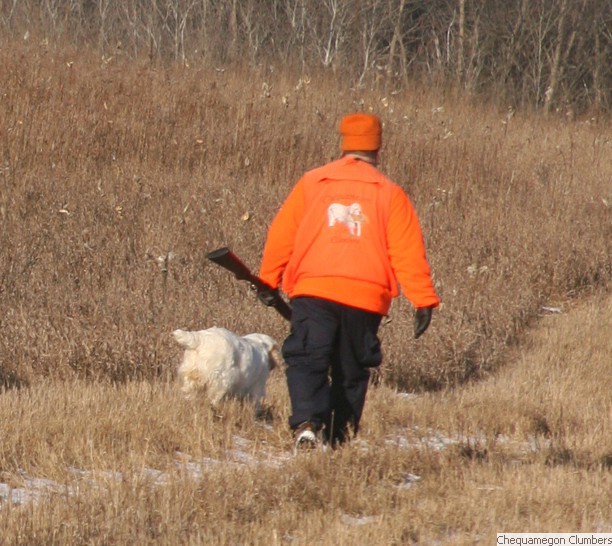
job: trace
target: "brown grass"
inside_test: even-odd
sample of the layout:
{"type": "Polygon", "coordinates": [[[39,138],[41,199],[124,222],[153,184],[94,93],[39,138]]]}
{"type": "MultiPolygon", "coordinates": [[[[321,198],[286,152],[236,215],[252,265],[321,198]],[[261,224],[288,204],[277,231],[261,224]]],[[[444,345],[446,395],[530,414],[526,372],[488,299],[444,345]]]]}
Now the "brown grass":
{"type": "Polygon", "coordinates": [[[611,390],[609,286],[612,272],[612,135],[605,121],[586,119],[570,123],[484,109],[414,88],[386,97],[374,90],[352,90],[327,76],[312,74],[307,84],[289,72],[196,66],[161,66],[30,42],[0,50],[0,138],[2,143],[0,209],[0,348],[1,482],[23,487],[28,477],[45,477],[64,486],[35,502],[0,509],[1,544],[401,544],[434,541],[466,545],[500,530],[610,531],[611,390]],[[227,244],[256,269],[270,219],[301,172],[337,156],[336,124],[343,113],[358,108],[379,112],[386,126],[382,169],[408,189],[421,218],[436,284],[443,301],[427,334],[418,343],[410,339],[412,311],[406,300],[397,300],[381,333],[386,360],[367,404],[361,445],[304,459],[289,459],[288,402],[280,369],[270,381],[270,426],[254,422],[249,408],[231,403],[217,416],[204,404],[187,403],[177,394],[174,378],[179,352],[169,334],[176,327],[198,329],[218,324],[240,332],[260,330],[283,340],[288,324],[258,303],[247,287],[204,259],[207,251],[227,244]],[[250,441],[244,450],[262,462],[257,466],[231,464],[237,437],[250,441]],[[196,481],[186,469],[206,457],[222,461],[196,481]],[[166,484],[156,484],[147,468],[165,472],[166,484]],[[564,313],[543,317],[542,305],[559,307],[564,313]],[[398,399],[396,390],[421,392],[416,399],[398,399]],[[438,450],[432,435],[448,437],[453,442],[438,450]],[[70,467],[94,473],[79,478],[70,467]],[[409,474],[421,477],[410,488],[409,474]]]}
{"type": "Polygon", "coordinates": [[[106,383],[52,382],[6,393],[0,398],[3,432],[1,459],[2,480],[16,488],[27,486],[27,477],[45,477],[62,486],[23,506],[5,504],[0,513],[0,523],[4,531],[0,544],[353,544],[472,544],[479,539],[492,541],[495,532],[612,532],[609,508],[612,497],[611,353],[612,301],[589,302],[566,314],[549,318],[530,335],[527,345],[495,377],[467,386],[405,399],[386,386],[372,387],[359,441],[339,451],[291,457],[286,424],[288,401],[281,369],[270,380],[270,422],[255,422],[251,408],[231,401],[217,415],[204,403],[183,401],[174,383],[133,381],[114,388],[106,383]],[[203,474],[197,479],[189,469],[200,461],[203,474]],[[588,335],[592,343],[574,343],[588,335]],[[75,468],[89,473],[75,475],[75,468]]]}

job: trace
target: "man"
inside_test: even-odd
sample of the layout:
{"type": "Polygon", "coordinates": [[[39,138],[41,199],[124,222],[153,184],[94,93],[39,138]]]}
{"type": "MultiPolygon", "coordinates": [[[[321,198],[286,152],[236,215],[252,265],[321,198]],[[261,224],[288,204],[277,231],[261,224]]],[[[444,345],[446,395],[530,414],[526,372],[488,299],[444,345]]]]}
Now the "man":
{"type": "Polygon", "coordinates": [[[292,409],[289,424],[295,435],[296,449],[315,447],[321,430],[324,442],[334,447],[349,439],[350,429],[357,434],[366,396],[371,368],[380,365],[382,359],[378,330],[382,318],[388,312],[392,299],[399,294],[398,284],[416,309],[414,334],[416,339],[429,327],[433,309],[440,304],[432,283],[419,221],[411,202],[400,186],[386,178],[376,167],[382,139],[381,121],[375,116],[358,112],[344,117],[340,124],[342,158],[308,172],[295,185],[270,226],[261,263],[260,277],[276,290],[267,300],[274,298],[280,285],[290,298],[292,306],[291,332],[283,345],[283,356],[287,364],[286,376],[292,409]]]}

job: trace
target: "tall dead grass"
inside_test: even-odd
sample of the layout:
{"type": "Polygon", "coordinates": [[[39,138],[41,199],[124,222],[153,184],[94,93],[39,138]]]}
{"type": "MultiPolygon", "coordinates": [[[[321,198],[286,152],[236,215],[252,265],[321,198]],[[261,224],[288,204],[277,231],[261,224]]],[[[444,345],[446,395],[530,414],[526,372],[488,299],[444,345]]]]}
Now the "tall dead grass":
{"type": "Polygon", "coordinates": [[[436,285],[443,301],[428,335],[417,343],[409,339],[412,312],[406,300],[397,299],[382,333],[387,360],[382,374],[389,384],[411,389],[436,388],[479,377],[498,366],[507,349],[537,317],[543,304],[562,306],[578,294],[609,287],[612,248],[611,137],[608,123],[590,119],[569,123],[483,109],[457,101],[447,102],[417,88],[390,95],[343,87],[342,82],[317,74],[305,78],[283,71],[197,66],[164,66],[31,42],[2,49],[2,95],[0,114],[3,148],[0,212],[1,294],[0,358],[4,384],[29,384],[42,377],[86,377],[108,381],[171,377],[176,353],[167,336],[177,326],[197,328],[218,324],[240,331],[260,328],[281,339],[288,328],[273,312],[257,305],[251,293],[205,259],[206,251],[228,244],[256,270],[270,220],[301,172],[338,156],[337,122],[345,112],[362,108],[380,113],[386,127],[382,168],[408,190],[420,214],[436,285]]]}

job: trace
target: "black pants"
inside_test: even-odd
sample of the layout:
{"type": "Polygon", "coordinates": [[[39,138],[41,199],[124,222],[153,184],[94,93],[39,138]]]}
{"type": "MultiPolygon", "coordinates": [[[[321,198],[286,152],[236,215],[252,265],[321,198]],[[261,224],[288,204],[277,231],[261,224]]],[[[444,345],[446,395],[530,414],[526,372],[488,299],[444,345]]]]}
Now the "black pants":
{"type": "Polygon", "coordinates": [[[364,406],[370,374],[369,368],[378,366],[382,360],[380,344],[377,334],[382,315],[313,297],[297,297],[292,300],[292,313],[291,332],[283,345],[282,352],[287,365],[287,382],[292,408],[289,424],[292,430],[305,421],[309,421],[319,428],[323,427],[324,438],[333,444],[345,440],[349,425],[357,433],[364,406]]]}

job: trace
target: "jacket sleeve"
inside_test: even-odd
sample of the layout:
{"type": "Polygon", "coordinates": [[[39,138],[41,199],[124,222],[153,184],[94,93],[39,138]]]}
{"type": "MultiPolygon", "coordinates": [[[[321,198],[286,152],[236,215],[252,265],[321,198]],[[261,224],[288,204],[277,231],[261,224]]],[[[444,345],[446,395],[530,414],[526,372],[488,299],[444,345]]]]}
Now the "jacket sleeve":
{"type": "Polygon", "coordinates": [[[433,286],[420,224],[414,207],[401,187],[396,186],[392,198],[387,235],[388,251],[392,268],[404,294],[415,307],[439,306],[439,299],[433,286]]]}
{"type": "Polygon", "coordinates": [[[288,196],[270,225],[265,245],[259,274],[260,278],[274,288],[278,288],[281,283],[283,273],[290,259],[293,252],[295,237],[304,212],[304,201],[303,186],[300,180],[288,196]]]}

